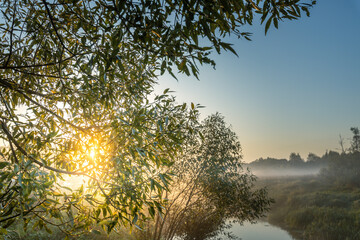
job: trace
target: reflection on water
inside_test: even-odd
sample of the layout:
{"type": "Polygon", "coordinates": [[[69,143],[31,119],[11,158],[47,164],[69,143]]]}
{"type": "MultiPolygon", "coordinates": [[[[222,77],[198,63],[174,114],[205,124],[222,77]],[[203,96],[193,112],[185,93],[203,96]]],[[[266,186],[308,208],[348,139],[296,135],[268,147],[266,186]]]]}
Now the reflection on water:
{"type": "MultiPolygon", "coordinates": [[[[230,232],[237,237],[241,238],[243,240],[292,240],[295,238],[292,238],[290,234],[284,230],[278,227],[272,225],[266,222],[258,222],[254,224],[248,223],[250,222],[246,222],[242,225],[235,223],[233,225],[228,231],[230,232]]],[[[224,237],[223,239],[229,239],[225,237],[224,237]]]]}

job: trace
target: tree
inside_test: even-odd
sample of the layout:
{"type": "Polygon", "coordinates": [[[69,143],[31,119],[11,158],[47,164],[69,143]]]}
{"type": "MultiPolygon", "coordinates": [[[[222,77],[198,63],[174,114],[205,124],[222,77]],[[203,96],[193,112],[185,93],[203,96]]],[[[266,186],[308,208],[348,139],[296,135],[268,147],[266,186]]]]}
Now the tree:
{"type": "Polygon", "coordinates": [[[324,182],[333,186],[352,188],[357,188],[360,186],[359,182],[360,178],[360,152],[350,152],[342,154],[335,152],[330,151],[330,152],[322,157],[324,159],[328,162],[328,166],[321,170],[320,175],[324,178],[324,182]]]}
{"type": "Polygon", "coordinates": [[[321,161],[321,158],[317,155],[313,153],[309,153],[307,158],[307,162],[317,162],[321,161]]]}
{"type": "Polygon", "coordinates": [[[341,135],[340,133],[339,138],[339,144],[341,148],[341,154],[345,154],[346,150],[345,152],[344,141],[344,140],[342,136],[341,135]]]}
{"type": "Polygon", "coordinates": [[[174,239],[180,237],[184,239],[203,240],[223,232],[228,226],[226,221],[231,218],[240,222],[247,220],[252,221],[263,215],[268,208],[271,201],[268,197],[265,189],[252,190],[255,178],[251,173],[242,169],[241,162],[242,157],[240,144],[236,135],[224,121],[224,117],[217,113],[206,118],[199,126],[200,136],[190,136],[186,141],[186,145],[182,154],[178,156],[174,164],[175,184],[171,187],[171,191],[165,196],[168,200],[163,217],[158,216],[154,227],[152,236],[147,235],[145,239],[174,239]]]}
{"type": "Polygon", "coordinates": [[[304,3],[293,0],[274,0],[188,1],[160,1],[50,0],[5,0],[1,2],[0,20],[0,137],[5,147],[1,149],[0,176],[0,226],[5,229],[17,219],[21,219],[26,227],[31,219],[35,222],[34,226],[48,229],[47,224],[54,224],[67,233],[80,229],[86,230],[96,221],[110,232],[118,223],[135,225],[138,220],[146,218],[146,213],[161,209],[162,191],[166,188],[170,178],[167,173],[188,131],[193,132],[192,123],[197,117],[196,106],[174,105],[174,99],[168,96],[167,91],[153,101],[147,100],[157,76],[167,71],[172,75],[175,69],[188,75],[198,76],[197,64],[216,64],[209,56],[211,50],[228,50],[235,53],[230,44],[222,41],[228,33],[249,40],[249,33],[240,31],[242,26],[252,24],[255,14],[260,17],[267,31],[272,23],[277,29],[279,20],[299,18],[302,11],[308,14],[309,8],[316,2],[304,3]],[[66,176],[83,176],[89,183],[75,191],[63,187],[66,176]]]}
{"type": "Polygon", "coordinates": [[[304,161],[298,153],[297,154],[295,153],[291,153],[289,157],[289,164],[293,166],[298,167],[303,166],[304,162],[304,161]]]}
{"type": "Polygon", "coordinates": [[[351,142],[350,151],[353,152],[360,152],[360,136],[359,129],[357,127],[353,127],[349,130],[351,130],[353,134],[353,138],[351,142]]]}

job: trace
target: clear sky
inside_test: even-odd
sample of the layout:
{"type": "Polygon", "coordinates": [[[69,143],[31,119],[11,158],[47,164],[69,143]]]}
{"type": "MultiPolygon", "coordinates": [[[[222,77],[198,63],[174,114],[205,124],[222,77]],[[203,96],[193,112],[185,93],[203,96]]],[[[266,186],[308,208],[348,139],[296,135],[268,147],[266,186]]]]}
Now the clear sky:
{"type": "Polygon", "coordinates": [[[201,111],[203,117],[216,112],[222,113],[239,137],[243,149],[244,161],[249,162],[261,157],[288,158],[291,152],[299,153],[305,160],[309,152],[321,155],[327,150],[339,150],[339,133],[343,136],[348,144],[351,136],[350,127],[360,127],[360,0],[319,0],[317,5],[312,9],[310,18],[303,16],[300,20],[281,22],[278,30],[271,28],[265,37],[264,27],[257,23],[247,29],[253,33],[252,41],[233,39],[234,47],[240,56],[238,57],[228,52],[213,56],[217,64],[215,71],[210,66],[200,67],[200,82],[193,77],[179,76],[179,82],[168,76],[161,76],[159,85],[154,89],[158,92],[166,88],[176,91],[177,101],[199,103],[207,107],[201,111]]]}

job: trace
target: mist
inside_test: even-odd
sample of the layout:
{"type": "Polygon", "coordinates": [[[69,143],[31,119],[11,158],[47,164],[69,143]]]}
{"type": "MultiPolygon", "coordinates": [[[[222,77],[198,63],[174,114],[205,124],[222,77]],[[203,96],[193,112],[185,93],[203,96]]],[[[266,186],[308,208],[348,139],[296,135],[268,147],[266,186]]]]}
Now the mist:
{"type": "Polygon", "coordinates": [[[318,175],[322,169],[327,168],[333,157],[339,156],[339,153],[331,151],[326,153],[320,157],[312,153],[309,153],[305,161],[298,153],[291,153],[288,159],[278,159],[269,157],[265,158],[261,158],[254,161],[248,164],[245,164],[244,167],[248,168],[252,173],[258,177],[268,177],[305,176],[318,175]]]}
{"type": "Polygon", "coordinates": [[[262,178],[275,177],[292,177],[317,175],[321,172],[320,171],[322,168],[319,167],[311,169],[295,169],[297,168],[289,169],[268,169],[264,168],[264,169],[259,168],[255,169],[254,170],[249,167],[249,169],[252,173],[258,177],[262,178]]]}

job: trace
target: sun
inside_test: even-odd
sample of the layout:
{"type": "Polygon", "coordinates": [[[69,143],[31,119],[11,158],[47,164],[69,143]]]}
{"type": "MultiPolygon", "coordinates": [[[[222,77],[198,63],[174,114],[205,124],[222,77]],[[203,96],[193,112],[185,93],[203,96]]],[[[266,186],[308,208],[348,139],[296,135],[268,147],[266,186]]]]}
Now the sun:
{"type": "Polygon", "coordinates": [[[93,133],[89,134],[83,133],[77,133],[76,142],[72,151],[68,153],[69,161],[73,166],[75,171],[82,173],[93,178],[97,178],[100,177],[106,173],[111,164],[112,150],[112,145],[110,140],[109,142],[109,137],[104,134],[98,133],[93,133]]]}
{"type": "Polygon", "coordinates": [[[101,162],[101,158],[104,158],[106,154],[104,153],[106,152],[104,148],[105,148],[101,143],[100,141],[96,140],[91,140],[93,141],[89,141],[88,144],[84,145],[83,147],[86,153],[86,154],[91,162],[96,163],[97,161],[97,163],[101,162]]]}
{"type": "Polygon", "coordinates": [[[89,155],[92,160],[94,160],[96,156],[96,152],[94,148],[91,148],[90,151],[89,155]]]}
{"type": "Polygon", "coordinates": [[[100,139],[94,138],[88,141],[87,140],[83,146],[83,149],[84,159],[88,164],[89,165],[96,166],[97,168],[102,167],[99,165],[103,164],[103,158],[105,158],[105,152],[103,148],[104,148],[101,141],[98,140],[100,139]]]}
{"type": "Polygon", "coordinates": [[[110,167],[112,167],[113,146],[111,141],[107,140],[110,139],[104,134],[83,134],[79,133],[77,137],[76,142],[72,151],[68,152],[67,155],[69,163],[72,164],[73,168],[75,172],[81,173],[80,175],[76,175],[68,176],[66,182],[70,183],[69,187],[73,189],[79,189],[82,185],[84,193],[89,191],[90,187],[94,183],[90,182],[95,179],[102,179],[108,172],[110,167]]]}

